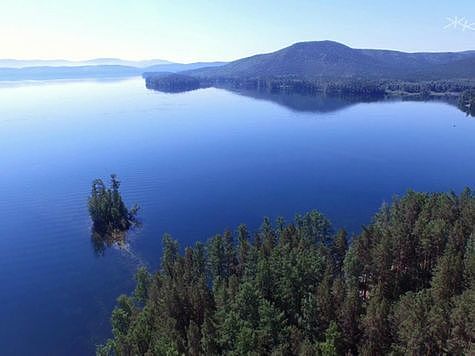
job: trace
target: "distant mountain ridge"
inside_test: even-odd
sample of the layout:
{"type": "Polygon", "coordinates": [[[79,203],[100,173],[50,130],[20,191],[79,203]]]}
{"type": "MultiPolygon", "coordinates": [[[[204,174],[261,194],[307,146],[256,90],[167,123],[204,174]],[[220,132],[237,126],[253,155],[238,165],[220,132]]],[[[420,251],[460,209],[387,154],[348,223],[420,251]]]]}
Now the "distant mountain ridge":
{"type": "Polygon", "coordinates": [[[367,49],[356,49],[337,42],[329,41],[312,41],[310,42],[300,42],[271,53],[260,54],[226,63],[220,62],[174,63],[159,59],[140,61],[128,61],[112,58],[101,58],[78,62],[61,60],[45,61],[26,61],[10,59],[0,59],[0,80],[51,79],[97,77],[123,77],[139,75],[149,76],[153,73],[179,73],[206,80],[229,79],[279,78],[305,80],[343,79],[420,81],[458,79],[475,79],[475,51],[430,53],[430,52],[411,53],[389,50],[367,49]]]}
{"type": "Polygon", "coordinates": [[[245,78],[268,77],[289,77],[301,79],[338,78],[381,79],[407,79],[424,80],[462,78],[475,79],[475,51],[430,53],[410,53],[387,50],[365,49],[355,49],[340,43],[331,41],[313,41],[311,42],[300,42],[271,53],[257,55],[237,60],[219,67],[210,67],[187,71],[187,75],[204,78],[245,78]]]}
{"type": "Polygon", "coordinates": [[[0,81],[35,80],[67,79],[88,78],[115,78],[135,76],[141,76],[146,72],[162,72],[173,73],[186,70],[190,70],[202,68],[210,66],[216,67],[225,63],[223,62],[199,62],[186,64],[169,62],[161,60],[152,60],[136,62],[130,62],[113,59],[96,59],[83,62],[51,61],[42,62],[32,61],[0,60],[0,81]],[[21,67],[13,67],[13,65],[28,64],[41,64],[39,63],[50,64],[40,66],[36,65],[21,67]],[[1,67],[2,63],[5,65],[9,64],[11,67],[1,67]],[[126,65],[123,63],[135,64],[135,66],[131,65],[126,65]]]}
{"type": "Polygon", "coordinates": [[[113,65],[128,66],[140,68],[158,65],[173,64],[173,62],[161,59],[141,60],[137,61],[129,60],[124,60],[117,58],[97,58],[88,60],[75,61],[59,59],[49,60],[35,60],[37,59],[30,60],[8,59],[0,59],[0,68],[14,68],[37,67],[75,67],[95,65],[113,65]]]}

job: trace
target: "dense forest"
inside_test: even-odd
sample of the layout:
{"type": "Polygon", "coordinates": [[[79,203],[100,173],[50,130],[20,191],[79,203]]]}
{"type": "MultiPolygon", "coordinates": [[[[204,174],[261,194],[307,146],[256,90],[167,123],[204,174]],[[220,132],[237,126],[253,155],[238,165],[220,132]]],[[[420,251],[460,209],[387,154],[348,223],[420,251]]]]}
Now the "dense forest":
{"type": "Polygon", "coordinates": [[[202,87],[200,81],[196,78],[180,74],[172,73],[144,73],[143,77],[145,78],[146,88],[158,90],[164,92],[175,93],[193,90],[197,89],[202,87]]]}
{"type": "Polygon", "coordinates": [[[97,349],[98,355],[220,355],[342,355],[346,354],[377,355],[389,354],[398,355],[473,354],[475,350],[475,195],[468,189],[461,194],[423,193],[409,192],[401,198],[395,198],[391,205],[384,205],[360,234],[350,239],[344,230],[334,232],[329,221],[316,211],[296,216],[294,223],[287,223],[280,219],[273,224],[266,218],[258,232],[251,234],[245,225],[239,226],[235,232],[227,231],[210,239],[207,244],[197,243],[181,252],[177,242],[165,234],[160,271],[152,274],[142,267],[136,274],[137,286],[132,296],[121,295],[111,317],[113,338],[97,349]]]}
{"type": "Polygon", "coordinates": [[[262,90],[272,92],[286,92],[305,94],[318,94],[330,96],[334,96],[372,98],[380,99],[393,96],[418,98],[423,99],[429,99],[433,97],[460,97],[463,93],[475,89],[475,80],[455,80],[410,81],[383,79],[374,80],[366,79],[338,79],[330,78],[314,80],[305,80],[289,77],[287,78],[263,78],[233,79],[219,78],[213,81],[204,79],[201,79],[202,87],[207,87],[212,85],[220,87],[225,87],[262,90]]]}

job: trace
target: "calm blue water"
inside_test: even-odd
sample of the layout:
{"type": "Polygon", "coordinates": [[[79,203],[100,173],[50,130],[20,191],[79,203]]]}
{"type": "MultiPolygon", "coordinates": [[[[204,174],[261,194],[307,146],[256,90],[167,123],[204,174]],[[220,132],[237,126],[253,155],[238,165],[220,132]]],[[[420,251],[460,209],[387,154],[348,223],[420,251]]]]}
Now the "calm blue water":
{"type": "Polygon", "coordinates": [[[161,235],[168,231],[185,246],[243,222],[256,229],[264,215],[290,218],[296,213],[315,208],[325,213],[336,226],[358,231],[385,200],[410,188],[426,191],[461,190],[465,185],[475,187],[475,120],[466,117],[454,107],[441,103],[392,102],[351,105],[339,100],[325,101],[294,96],[242,95],[212,88],[180,94],[165,94],[146,90],[142,79],[111,82],[65,82],[1,84],[0,93],[0,354],[5,355],[84,355],[93,353],[95,344],[103,342],[109,335],[109,318],[116,296],[133,290],[132,276],[138,265],[145,264],[154,269],[159,264],[161,235]],[[96,256],[91,244],[86,202],[92,179],[106,177],[114,171],[123,182],[122,191],[127,202],[141,204],[144,227],[132,236],[129,251],[108,248],[104,256],[96,256]]]}

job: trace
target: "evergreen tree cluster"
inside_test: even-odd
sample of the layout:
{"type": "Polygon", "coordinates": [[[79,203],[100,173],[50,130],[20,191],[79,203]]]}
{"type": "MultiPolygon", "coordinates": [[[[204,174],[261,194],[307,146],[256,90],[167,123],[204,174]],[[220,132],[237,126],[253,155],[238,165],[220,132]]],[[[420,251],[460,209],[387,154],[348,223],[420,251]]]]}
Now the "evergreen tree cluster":
{"type": "Polygon", "coordinates": [[[138,205],[128,209],[123,201],[119,190],[120,182],[115,174],[111,174],[111,179],[110,188],[107,188],[101,179],[97,179],[93,181],[92,186],[91,193],[88,200],[88,208],[91,219],[93,223],[93,231],[101,235],[117,233],[126,231],[137,222],[136,216],[138,211],[138,205]]]}
{"type": "Polygon", "coordinates": [[[199,242],[180,253],[178,243],[166,234],[163,240],[163,253],[160,272],[151,274],[141,267],[136,275],[137,285],[134,296],[120,296],[111,317],[113,338],[97,349],[98,355],[348,355],[392,355],[475,354],[475,195],[468,189],[459,195],[451,194],[408,192],[404,197],[395,199],[391,205],[382,207],[367,227],[348,244],[347,234],[342,230],[334,233],[328,220],[316,211],[297,217],[290,225],[279,218],[274,225],[266,218],[259,231],[252,236],[243,224],[233,233],[228,231],[214,237],[205,245],[199,242]]]}

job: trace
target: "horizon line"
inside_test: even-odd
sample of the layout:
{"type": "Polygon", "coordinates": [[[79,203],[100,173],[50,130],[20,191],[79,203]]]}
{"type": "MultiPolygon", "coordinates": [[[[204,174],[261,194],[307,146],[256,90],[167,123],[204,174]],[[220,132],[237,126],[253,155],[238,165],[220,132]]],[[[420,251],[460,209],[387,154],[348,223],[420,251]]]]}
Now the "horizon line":
{"type": "Polygon", "coordinates": [[[69,59],[65,57],[46,58],[36,57],[32,58],[12,57],[6,57],[0,58],[0,61],[36,61],[40,62],[42,61],[49,62],[62,61],[76,63],[101,60],[117,60],[127,62],[136,62],[159,61],[168,62],[168,64],[190,64],[204,62],[230,62],[244,58],[252,57],[256,55],[272,53],[301,43],[324,42],[330,42],[342,45],[353,49],[364,50],[373,50],[388,51],[412,54],[423,53],[459,53],[475,51],[475,49],[447,50],[418,50],[414,51],[388,48],[354,47],[338,41],[332,40],[302,40],[290,44],[270,51],[264,51],[229,60],[209,59],[211,60],[199,59],[188,61],[177,61],[155,57],[149,57],[137,59],[134,59],[117,56],[104,56],[90,57],[79,59],[69,59]]]}

